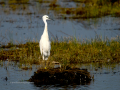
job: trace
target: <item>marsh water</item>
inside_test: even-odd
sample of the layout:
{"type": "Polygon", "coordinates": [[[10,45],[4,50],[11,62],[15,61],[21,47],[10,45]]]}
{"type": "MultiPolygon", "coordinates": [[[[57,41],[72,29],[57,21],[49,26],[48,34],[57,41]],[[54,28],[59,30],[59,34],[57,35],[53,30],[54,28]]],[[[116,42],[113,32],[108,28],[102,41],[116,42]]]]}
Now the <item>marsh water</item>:
{"type": "MultiPolygon", "coordinates": [[[[110,39],[120,35],[120,17],[115,17],[107,16],[99,18],[79,19],[63,19],[62,15],[49,10],[48,3],[40,3],[36,1],[38,0],[28,0],[29,2],[25,0],[27,3],[22,4],[14,2],[15,0],[6,0],[2,5],[0,2],[0,45],[6,44],[10,42],[18,44],[20,43],[24,43],[28,41],[36,41],[38,42],[43,32],[44,28],[44,24],[42,20],[42,16],[45,14],[50,15],[48,16],[55,20],[54,21],[50,20],[49,22],[48,20],[48,27],[49,35],[50,39],[56,39],[61,40],[61,37],[74,37],[78,38],[82,40],[88,39],[95,38],[96,35],[101,36],[103,40],[106,37],[110,39]]],[[[1,61],[0,66],[0,90],[11,90],[15,89],[19,90],[24,89],[26,90],[47,89],[53,90],[58,89],[62,89],[91,90],[119,90],[120,88],[120,63],[112,64],[108,65],[96,64],[98,65],[90,64],[84,64],[77,66],[80,68],[87,68],[91,75],[94,75],[94,80],[92,80],[89,84],[83,85],[79,85],[73,86],[69,85],[69,86],[43,85],[40,87],[36,87],[34,84],[27,81],[34,73],[40,66],[38,65],[33,65],[32,68],[33,69],[23,70],[19,67],[19,63],[17,62],[1,61]]],[[[64,3],[60,2],[58,3],[62,4],[65,8],[66,4],[71,7],[75,7],[76,6],[72,1],[71,3],[65,2],[64,3]]],[[[1,3],[4,0],[0,0],[1,3]]]]}
{"type": "MultiPolygon", "coordinates": [[[[91,38],[95,39],[95,36],[100,36],[104,40],[105,36],[106,37],[109,39],[111,39],[113,37],[119,36],[120,34],[120,18],[110,17],[111,16],[106,16],[106,17],[94,19],[84,20],[66,20],[56,19],[56,17],[52,18],[55,20],[53,21],[48,21],[48,27],[49,35],[50,39],[57,39],[61,40],[61,37],[65,38],[66,37],[76,37],[76,38],[81,40],[86,39],[91,40],[91,38]]],[[[4,15],[0,15],[0,20],[3,20],[1,21],[0,30],[0,42],[1,44],[5,44],[9,42],[12,42],[17,44],[20,43],[24,43],[28,41],[39,41],[40,38],[43,32],[44,28],[44,24],[41,18],[37,18],[36,16],[28,15],[30,16],[26,15],[21,16],[15,15],[6,15],[2,14],[4,15]]],[[[42,17],[41,15],[40,17],[42,17]]]]}
{"type": "Polygon", "coordinates": [[[76,85],[72,86],[70,85],[66,86],[52,85],[42,85],[38,87],[32,82],[28,82],[27,80],[31,77],[38,68],[40,68],[40,66],[38,65],[33,65],[32,68],[33,69],[23,70],[20,68],[19,67],[19,62],[14,62],[4,61],[0,63],[0,89],[3,90],[11,90],[15,89],[20,90],[38,90],[42,89],[49,90],[55,90],[57,89],[62,90],[67,89],[74,90],[72,89],[79,90],[103,90],[101,89],[108,90],[119,90],[120,88],[120,63],[114,64],[116,63],[110,64],[103,64],[105,65],[98,63],[89,64],[75,65],[78,67],[83,69],[88,69],[88,70],[91,74],[92,77],[94,74],[94,78],[91,82],[84,85],[76,85]]]}
{"type": "MultiPolygon", "coordinates": [[[[61,37],[76,37],[77,39],[79,38],[80,40],[87,39],[95,38],[95,36],[99,36],[103,39],[106,37],[110,39],[113,37],[119,36],[120,34],[120,17],[115,17],[107,16],[99,18],[80,19],[69,19],[65,18],[64,20],[65,15],[66,17],[69,15],[59,13],[55,13],[57,12],[51,10],[49,6],[49,2],[43,3],[39,2],[36,0],[26,0],[22,2],[22,0],[18,1],[14,0],[7,0],[4,2],[1,0],[0,7],[0,44],[7,44],[8,42],[17,43],[15,44],[24,43],[28,41],[39,41],[44,29],[44,24],[42,20],[42,16],[46,14],[50,16],[49,17],[53,19],[55,21],[49,20],[48,23],[48,27],[49,35],[50,39],[57,39],[61,40],[61,37]]],[[[74,6],[78,3],[70,2],[66,2],[63,0],[62,1],[57,3],[61,4],[64,7],[68,6],[71,7],[76,7],[74,6]]]]}

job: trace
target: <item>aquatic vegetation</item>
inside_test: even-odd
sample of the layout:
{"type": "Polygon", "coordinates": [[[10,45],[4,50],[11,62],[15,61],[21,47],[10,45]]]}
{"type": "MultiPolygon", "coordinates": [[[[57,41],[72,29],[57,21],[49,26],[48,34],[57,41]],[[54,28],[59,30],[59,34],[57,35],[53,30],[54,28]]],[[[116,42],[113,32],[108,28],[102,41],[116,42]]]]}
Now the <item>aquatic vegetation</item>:
{"type": "MultiPolygon", "coordinates": [[[[48,57],[48,61],[53,62],[51,61],[56,61],[61,63],[61,64],[66,66],[70,64],[83,63],[99,62],[104,63],[109,62],[107,63],[114,62],[119,62],[120,60],[120,38],[119,36],[115,38],[113,38],[110,40],[106,38],[107,39],[103,40],[99,37],[94,38],[96,39],[86,40],[82,41],[71,38],[66,40],[60,41],[51,41],[51,54],[49,58],[48,57]]],[[[13,45],[15,44],[10,44],[1,46],[0,51],[0,60],[16,60],[23,64],[40,64],[42,60],[43,61],[41,56],[40,54],[39,43],[37,42],[28,42],[24,44],[13,45]]]]}
{"type": "Polygon", "coordinates": [[[53,0],[50,4],[49,7],[50,7],[54,8],[58,6],[56,3],[57,3],[57,0],[53,0]]]}
{"type": "Polygon", "coordinates": [[[119,16],[120,10],[119,11],[120,6],[119,1],[114,2],[107,0],[74,0],[72,1],[77,3],[79,4],[75,6],[77,7],[69,7],[69,8],[58,5],[60,6],[56,7],[55,7],[51,9],[51,8],[50,6],[50,10],[54,10],[53,11],[60,14],[61,12],[61,14],[66,16],[67,19],[67,17],[70,18],[74,19],[83,18],[95,18],[104,16],[109,15],[115,16],[119,16]]]}
{"type": "MultiPolygon", "coordinates": [[[[108,15],[116,16],[119,17],[120,15],[120,5],[119,0],[70,0],[69,2],[67,1],[50,0],[49,0],[8,0],[5,2],[0,2],[0,5],[4,6],[8,5],[9,9],[16,12],[17,10],[21,10],[22,12],[23,13],[18,13],[19,15],[26,14],[26,10],[28,13],[27,15],[36,14],[38,13],[38,10],[34,10],[32,13],[29,7],[30,6],[34,8],[37,8],[38,7],[35,3],[39,4],[39,6],[43,5],[44,9],[45,9],[46,13],[50,13],[50,11],[52,11],[57,15],[62,15],[63,17],[63,19],[69,18],[73,19],[86,18],[84,19],[89,18],[96,18],[108,15]],[[76,6],[72,7],[74,6],[69,6],[69,3],[72,3],[76,6]],[[66,5],[62,5],[61,2],[64,3],[65,1],[66,5]],[[69,7],[65,6],[68,5],[69,7]]],[[[39,13],[42,14],[40,13],[44,10],[41,8],[38,9],[40,10],[39,13]]],[[[5,10],[6,14],[8,12],[6,8],[5,10]]]]}
{"type": "Polygon", "coordinates": [[[26,7],[25,4],[30,4],[29,1],[30,0],[8,0],[8,4],[10,8],[14,11],[15,11],[20,8],[23,8],[23,11],[26,7]]]}

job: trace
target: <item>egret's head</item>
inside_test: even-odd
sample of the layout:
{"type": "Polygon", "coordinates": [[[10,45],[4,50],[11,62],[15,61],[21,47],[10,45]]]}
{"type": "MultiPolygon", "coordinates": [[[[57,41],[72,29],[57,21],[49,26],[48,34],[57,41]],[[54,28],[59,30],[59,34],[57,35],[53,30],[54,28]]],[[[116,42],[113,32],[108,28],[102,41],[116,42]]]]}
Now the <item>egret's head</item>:
{"type": "Polygon", "coordinates": [[[50,20],[49,17],[50,16],[45,15],[42,17],[43,21],[46,20],[50,20]]]}

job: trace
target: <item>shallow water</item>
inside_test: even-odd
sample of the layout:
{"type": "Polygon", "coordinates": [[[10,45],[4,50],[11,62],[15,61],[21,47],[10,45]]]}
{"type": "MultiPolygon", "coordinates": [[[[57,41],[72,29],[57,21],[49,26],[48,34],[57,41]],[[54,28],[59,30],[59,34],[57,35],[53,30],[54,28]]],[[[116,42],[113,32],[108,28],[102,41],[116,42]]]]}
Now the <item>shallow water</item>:
{"type": "Polygon", "coordinates": [[[50,85],[43,85],[39,87],[36,87],[34,84],[34,83],[26,81],[27,80],[34,74],[34,70],[35,72],[39,67],[39,65],[33,65],[32,67],[32,71],[31,69],[27,70],[23,70],[18,67],[19,63],[4,61],[5,62],[1,62],[0,67],[0,72],[1,70],[0,77],[0,84],[1,90],[11,90],[15,89],[19,90],[23,89],[27,90],[26,89],[30,90],[45,89],[53,90],[60,89],[65,90],[63,89],[68,89],[73,90],[71,89],[79,90],[77,89],[86,90],[115,90],[119,90],[120,86],[120,63],[116,64],[105,65],[99,64],[98,65],[92,64],[86,64],[78,65],[77,67],[83,68],[87,68],[89,72],[90,72],[93,77],[94,74],[94,80],[92,80],[89,84],[83,85],[78,85],[70,86],[72,85],[66,86],[50,85]]]}
{"type": "MultiPolygon", "coordinates": [[[[79,20],[81,21],[75,20],[65,20],[55,19],[55,17],[54,16],[55,21],[48,21],[48,25],[49,37],[54,39],[57,35],[57,37],[60,41],[61,36],[62,37],[76,37],[77,39],[79,38],[80,40],[87,39],[95,38],[96,35],[98,35],[102,37],[103,40],[106,36],[107,37],[110,39],[113,37],[119,36],[120,34],[120,18],[109,17],[99,18],[97,23],[96,24],[92,18],[90,21],[84,20],[79,20]]],[[[42,20],[42,19],[37,18],[33,16],[28,16],[24,15],[24,16],[13,15],[9,15],[9,16],[4,15],[5,18],[5,16],[8,18],[6,19],[6,18],[1,22],[0,33],[1,33],[0,36],[1,44],[5,44],[9,42],[18,43],[24,43],[28,41],[39,41],[40,38],[43,32],[44,28],[44,24],[42,20]],[[9,22],[11,20],[15,21],[13,23],[9,22]],[[7,23],[6,20],[7,20],[9,21],[7,23]]],[[[1,16],[0,20],[2,17],[1,15],[0,18],[1,16]]]]}
{"type": "MultiPolygon", "coordinates": [[[[7,3],[3,6],[1,3],[0,8],[0,44],[7,44],[8,42],[19,43],[24,43],[28,41],[39,41],[44,29],[44,24],[42,20],[42,16],[45,14],[49,15],[55,21],[48,21],[48,27],[49,35],[50,39],[58,38],[60,40],[61,37],[76,37],[78,40],[78,38],[82,40],[87,38],[88,39],[95,38],[96,35],[100,35],[102,38],[103,40],[106,36],[107,37],[110,39],[113,37],[119,36],[120,34],[120,17],[114,17],[108,16],[100,18],[93,19],[89,18],[91,19],[63,19],[63,15],[56,13],[50,10],[49,9],[48,5],[50,4],[48,3],[40,3],[36,1],[38,0],[25,0],[25,4],[19,4],[19,2],[13,2],[17,0],[6,0],[5,3],[7,3]],[[15,7],[15,11],[14,9],[15,7]]],[[[61,5],[73,7],[75,6],[73,2],[67,3],[69,2],[64,2],[64,0],[60,1],[62,2],[58,2],[59,4],[63,3],[65,3],[61,5]]]]}

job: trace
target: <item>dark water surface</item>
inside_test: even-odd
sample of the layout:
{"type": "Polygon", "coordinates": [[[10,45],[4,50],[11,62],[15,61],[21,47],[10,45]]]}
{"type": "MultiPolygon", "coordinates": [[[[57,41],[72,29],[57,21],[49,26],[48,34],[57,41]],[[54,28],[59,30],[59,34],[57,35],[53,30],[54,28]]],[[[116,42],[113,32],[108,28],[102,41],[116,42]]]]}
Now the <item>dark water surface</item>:
{"type": "Polygon", "coordinates": [[[33,65],[32,67],[32,71],[31,69],[27,70],[23,70],[18,67],[19,65],[19,63],[12,62],[6,61],[2,62],[1,60],[0,67],[0,89],[3,90],[11,90],[15,89],[20,90],[36,90],[41,89],[50,90],[63,89],[61,90],[67,89],[74,90],[72,89],[79,90],[119,90],[120,88],[120,63],[116,64],[112,64],[108,65],[109,64],[103,65],[99,63],[97,64],[87,64],[77,65],[77,67],[83,68],[87,68],[89,72],[90,72],[93,77],[94,74],[94,80],[93,80],[88,84],[84,85],[80,85],[70,86],[72,85],[66,86],[50,85],[43,85],[39,87],[36,87],[33,82],[29,82],[27,81],[34,73],[40,66],[38,65],[33,65]]]}

